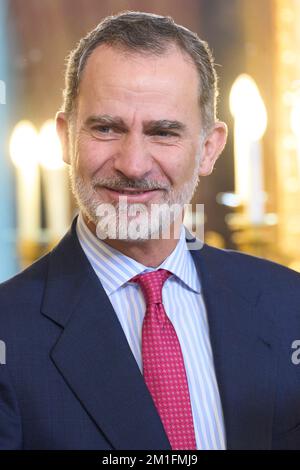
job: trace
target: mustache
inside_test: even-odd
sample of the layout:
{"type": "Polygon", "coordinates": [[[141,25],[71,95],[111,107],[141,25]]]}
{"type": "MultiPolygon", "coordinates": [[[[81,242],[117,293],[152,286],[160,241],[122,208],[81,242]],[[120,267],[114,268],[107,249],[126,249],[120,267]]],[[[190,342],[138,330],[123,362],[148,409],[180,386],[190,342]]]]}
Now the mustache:
{"type": "Polygon", "coordinates": [[[169,190],[171,185],[151,180],[133,180],[125,178],[113,177],[108,178],[93,178],[92,184],[94,188],[100,187],[104,187],[115,190],[121,190],[130,189],[143,190],[147,191],[156,189],[169,190]]]}

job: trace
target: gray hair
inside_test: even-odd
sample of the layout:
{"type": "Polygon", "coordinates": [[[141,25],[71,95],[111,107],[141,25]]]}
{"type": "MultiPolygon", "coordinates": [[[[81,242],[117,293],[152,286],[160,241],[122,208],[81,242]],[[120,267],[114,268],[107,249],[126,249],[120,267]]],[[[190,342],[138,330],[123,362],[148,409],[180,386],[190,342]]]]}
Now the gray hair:
{"type": "Polygon", "coordinates": [[[197,69],[199,77],[199,102],[203,123],[203,127],[207,130],[212,126],[216,119],[216,102],[218,94],[217,78],[212,55],[207,43],[199,38],[197,34],[180,25],[176,24],[172,18],[148,13],[128,11],[114,16],[108,16],[83,38],[79,42],[76,48],[71,51],[67,59],[67,65],[65,79],[65,88],[63,94],[63,104],[62,109],[69,119],[76,108],[75,104],[83,71],[90,56],[97,47],[104,44],[134,53],[156,55],[161,55],[165,53],[170,45],[174,44],[191,57],[197,69]]]}

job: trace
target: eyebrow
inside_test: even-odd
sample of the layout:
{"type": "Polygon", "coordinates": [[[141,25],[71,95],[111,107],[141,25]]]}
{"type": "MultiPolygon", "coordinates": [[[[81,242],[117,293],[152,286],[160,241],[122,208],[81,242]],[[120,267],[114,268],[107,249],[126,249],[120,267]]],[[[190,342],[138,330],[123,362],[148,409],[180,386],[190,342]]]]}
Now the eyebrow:
{"type": "MultiPolygon", "coordinates": [[[[174,120],[163,119],[159,120],[155,120],[145,121],[143,126],[145,132],[149,133],[154,132],[160,130],[176,130],[180,132],[186,131],[186,125],[180,121],[174,120]]],[[[102,115],[92,115],[88,117],[84,123],[86,127],[90,127],[94,125],[107,125],[111,126],[116,127],[123,130],[127,130],[128,128],[123,119],[119,116],[113,116],[106,114],[102,115]]]]}
{"type": "Polygon", "coordinates": [[[145,122],[144,126],[144,130],[148,131],[153,132],[157,130],[176,130],[180,132],[184,132],[186,129],[186,125],[179,121],[175,120],[171,120],[161,119],[163,120],[159,120],[153,121],[155,120],[145,122]]]}

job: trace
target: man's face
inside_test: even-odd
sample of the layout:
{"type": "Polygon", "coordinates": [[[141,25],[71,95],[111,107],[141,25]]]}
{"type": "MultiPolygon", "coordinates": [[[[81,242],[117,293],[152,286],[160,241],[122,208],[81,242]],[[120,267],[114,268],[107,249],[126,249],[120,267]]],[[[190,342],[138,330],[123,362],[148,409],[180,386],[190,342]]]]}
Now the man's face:
{"type": "MultiPolygon", "coordinates": [[[[73,191],[81,209],[95,225],[100,222],[96,212],[100,203],[112,204],[115,208],[119,207],[119,196],[126,197],[128,206],[141,202],[150,214],[151,204],[184,204],[189,202],[197,185],[203,146],[201,119],[198,98],[199,81],[195,65],[174,46],[165,54],[161,56],[131,54],[103,45],[95,50],[89,58],[83,73],[78,94],[75,125],[70,137],[69,158],[73,191]]],[[[153,219],[145,239],[158,230],[159,221],[153,219]]],[[[143,225],[146,221],[145,214],[139,218],[143,225]]]]}

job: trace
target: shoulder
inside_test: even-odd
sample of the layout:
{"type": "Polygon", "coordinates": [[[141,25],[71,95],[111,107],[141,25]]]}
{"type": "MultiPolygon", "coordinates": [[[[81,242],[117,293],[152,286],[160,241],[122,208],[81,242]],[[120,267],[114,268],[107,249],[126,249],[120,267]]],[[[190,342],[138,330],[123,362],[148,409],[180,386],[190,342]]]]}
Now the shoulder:
{"type": "Polygon", "coordinates": [[[27,289],[29,287],[38,287],[44,282],[46,274],[47,274],[49,258],[50,253],[48,253],[42,257],[29,266],[18,273],[11,278],[4,282],[0,283],[0,297],[4,296],[9,293],[13,293],[15,291],[27,289]]]}
{"type": "MultiPolygon", "coordinates": [[[[31,299],[33,292],[36,297],[39,292],[43,291],[47,278],[52,256],[64,261],[64,254],[67,250],[69,259],[72,260],[76,255],[72,246],[72,243],[75,238],[75,220],[72,227],[53,249],[26,268],[8,280],[0,284],[0,306],[6,298],[10,299],[12,303],[17,300],[14,296],[18,293],[18,298],[25,299],[31,299]],[[69,249],[71,245],[71,250],[69,249]]],[[[57,270],[62,269],[58,265],[57,270]]]]}
{"type": "Polygon", "coordinates": [[[49,253],[37,260],[37,261],[8,280],[0,284],[0,317],[11,320],[16,316],[29,314],[30,310],[40,305],[44,290],[48,270],[49,258],[49,253]]]}
{"type": "Polygon", "coordinates": [[[265,291],[271,290],[274,294],[274,289],[277,288],[281,291],[283,290],[294,291],[300,295],[300,273],[278,263],[256,256],[251,255],[234,250],[217,248],[204,244],[202,249],[199,252],[199,259],[201,264],[201,258],[208,271],[217,272],[220,277],[231,279],[233,283],[237,285],[244,284],[250,280],[265,291]]]}
{"type": "Polygon", "coordinates": [[[10,279],[0,285],[0,339],[6,346],[7,363],[11,371],[16,371],[17,375],[21,373],[20,366],[24,363],[22,357],[25,355],[32,360],[33,356],[39,354],[43,349],[43,345],[47,344],[49,333],[50,324],[41,313],[41,307],[44,295],[49,261],[49,253],[30,266],[10,279]]]}
{"type": "Polygon", "coordinates": [[[284,336],[288,338],[287,344],[291,343],[290,339],[295,333],[300,331],[300,273],[272,261],[233,250],[215,248],[204,244],[195,256],[198,264],[204,293],[218,296],[219,292],[228,293],[228,298],[239,297],[254,307],[252,320],[260,323],[263,318],[268,317],[277,330],[277,337],[284,336]]]}
{"type": "Polygon", "coordinates": [[[11,326],[32,318],[41,317],[40,312],[47,289],[53,285],[57,285],[60,295],[60,301],[64,294],[64,288],[77,273],[81,273],[87,263],[75,233],[75,219],[71,228],[53,249],[22,271],[10,279],[0,284],[0,325],[3,321],[7,326],[10,322],[11,326]]]}
{"type": "Polygon", "coordinates": [[[254,269],[258,272],[272,272],[281,276],[289,276],[300,279],[300,273],[294,270],[276,262],[266,259],[262,257],[256,256],[235,250],[230,249],[226,249],[216,248],[210,245],[204,244],[202,249],[206,256],[210,257],[211,261],[229,263],[232,268],[240,267],[241,266],[246,267],[249,269],[254,269]]]}

